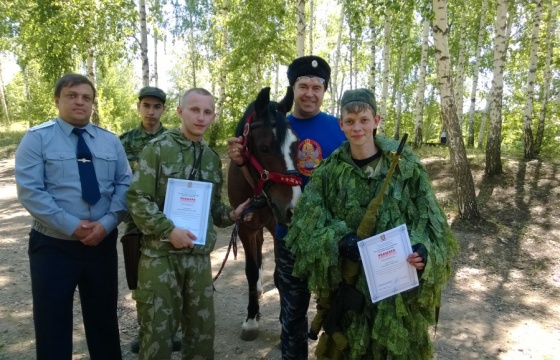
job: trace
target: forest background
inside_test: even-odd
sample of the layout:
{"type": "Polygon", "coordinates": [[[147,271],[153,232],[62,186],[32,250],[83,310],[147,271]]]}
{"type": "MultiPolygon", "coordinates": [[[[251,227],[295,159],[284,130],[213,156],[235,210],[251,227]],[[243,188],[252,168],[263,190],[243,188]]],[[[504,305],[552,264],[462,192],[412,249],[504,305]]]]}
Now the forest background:
{"type": "Polygon", "coordinates": [[[465,218],[479,217],[466,151],[470,148],[486,152],[486,175],[501,174],[501,151],[530,160],[537,157],[555,157],[559,154],[560,128],[560,55],[557,45],[558,0],[476,0],[472,1],[352,0],[283,0],[62,0],[56,1],[0,0],[0,75],[7,73],[6,63],[16,63],[18,68],[8,81],[0,80],[2,152],[12,152],[26,128],[56,116],[52,93],[55,80],[67,71],[84,73],[96,84],[98,95],[92,120],[118,134],[139,124],[135,106],[137,92],[142,85],[162,86],[170,98],[163,121],[169,128],[179,126],[179,120],[174,110],[181,92],[191,87],[205,87],[215,95],[218,119],[206,136],[211,146],[223,146],[245,108],[263,86],[271,86],[273,98],[281,98],[287,85],[285,67],[296,57],[311,54],[323,56],[332,66],[332,76],[322,109],[337,116],[339,99],[345,89],[370,87],[376,94],[382,119],[379,131],[397,139],[405,132],[411,134],[410,144],[416,147],[438,142],[443,128],[449,137],[449,152],[457,191],[459,215],[465,218]],[[164,84],[158,73],[166,67],[164,84]]]}

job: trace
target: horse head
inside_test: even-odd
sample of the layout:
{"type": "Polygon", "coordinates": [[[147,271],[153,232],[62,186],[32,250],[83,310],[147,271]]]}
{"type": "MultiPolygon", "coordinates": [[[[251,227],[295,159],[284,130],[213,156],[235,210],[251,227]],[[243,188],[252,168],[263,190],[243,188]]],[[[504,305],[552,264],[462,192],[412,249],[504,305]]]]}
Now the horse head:
{"type": "Polygon", "coordinates": [[[248,182],[252,182],[255,197],[264,197],[267,201],[273,212],[278,224],[288,224],[291,218],[293,209],[301,194],[301,182],[296,167],[296,156],[299,140],[287,121],[286,116],[293,104],[294,96],[292,88],[288,86],[286,94],[280,102],[270,101],[270,87],[265,87],[259,93],[255,101],[248,106],[236,130],[236,136],[243,136],[244,146],[244,154],[247,164],[248,173],[244,174],[248,182]]]}

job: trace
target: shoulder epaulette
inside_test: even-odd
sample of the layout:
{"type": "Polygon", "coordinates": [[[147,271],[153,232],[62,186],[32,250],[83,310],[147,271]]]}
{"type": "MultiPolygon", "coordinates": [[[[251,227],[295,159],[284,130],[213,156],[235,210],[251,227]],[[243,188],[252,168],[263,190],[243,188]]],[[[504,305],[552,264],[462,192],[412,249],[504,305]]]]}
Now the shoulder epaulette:
{"type": "Polygon", "coordinates": [[[95,127],[100,130],[102,130],[109,133],[114,135],[116,136],[113,132],[104,128],[103,128],[96,124],[91,124],[95,127]]]}
{"type": "Polygon", "coordinates": [[[49,121],[43,123],[28,129],[28,131],[35,131],[44,128],[50,127],[56,124],[57,123],[53,120],[49,120],[49,121]]]}

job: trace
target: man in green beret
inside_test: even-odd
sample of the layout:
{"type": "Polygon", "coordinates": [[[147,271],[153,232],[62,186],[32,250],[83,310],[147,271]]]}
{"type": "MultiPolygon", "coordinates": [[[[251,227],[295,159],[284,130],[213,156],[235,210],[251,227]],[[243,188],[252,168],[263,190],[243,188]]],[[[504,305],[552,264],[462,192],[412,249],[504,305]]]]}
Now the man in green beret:
{"type": "MultiPolygon", "coordinates": [[[[133,129],[124,133],[119,137],[124,148],[132,171],[136,170],[138,166],[138,161],[141,153],[147,143],[163,133],[167,130],[163,125],[160,120],[165,110],[166,94],[162,89],[155,87],[148,86],[142,88],[138,95],[137,109],[141,119],[140,125],[133,129]]],[[[132,220],[131,216],[127,215],[123,222],[126,224],[125,234],[135,231],[137,231],[137,227],[132,220]]],[[[134,354],[139,352],[139,340],[137,337],[131,344],[131,350],[134,354]]],[[[179,351],[181,345],[180,341],[177,337],[173,343],[174,351],[179,351]]]]}
{"type": "MultiPolygon", "coordinates": [[[[380,206],[372,236],[406,223],[413,250],[406,261],[418,271],[420,286],[374,303],[370,298],[364,272],[360,264],[355,285],[365,303],[363,311],[348,310],[336,325],[346,341],[340,342],[338,338],[324,339],[337,344],[349,342],[333,351],[334,346],[317,347],[317,358],[382,359],[432,359],[434,351],[427,328],[435,323],[435,309],[439,304],[441,292],[451,273],[451,258],[457,251],[458,245],[447,223],[447,217],[438,204],[427,173],[419,160],[409,148],[405,147],[397,167],[390,181],[380,206]]],[[[399,142],[376,134],[379,121],[374,94],[368,89],[346,90],[341,100],[341,114],[339,125],[347,140],[315,169],[295,209],[292,223],[285,238],[286,244],[295,256],[294,275],[307,279],[310,290],[321,298],[328,299],[338,292],[339,285],[346,276],[342,259],[347,259],[359,264],[360,258],[357,244],[361,240],[356,233],[370,202],[379,192],[391,165],[391,153],[399,147],[399,142]]]]}

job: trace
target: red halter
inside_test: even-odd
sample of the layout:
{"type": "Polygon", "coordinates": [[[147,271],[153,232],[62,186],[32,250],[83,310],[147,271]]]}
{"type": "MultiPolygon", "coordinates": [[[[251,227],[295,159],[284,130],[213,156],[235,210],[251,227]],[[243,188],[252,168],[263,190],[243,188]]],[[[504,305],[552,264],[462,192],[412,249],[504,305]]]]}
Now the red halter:
{"type": "Polygon", "coordinates": [[[249,161],[259,174],[259,179],[257,185],[253,187],[255,196],[260,196],[265,184],[269,180],[291,186],[301,186],[302,182],[300,176],[276,173],[267,171],[250,152],[248,148],[248,137],[253,119],[254,111],[248,117],[245,124],[243,134],[243,147],[244,151],[243,154],[246,160],[249,161]]]}

